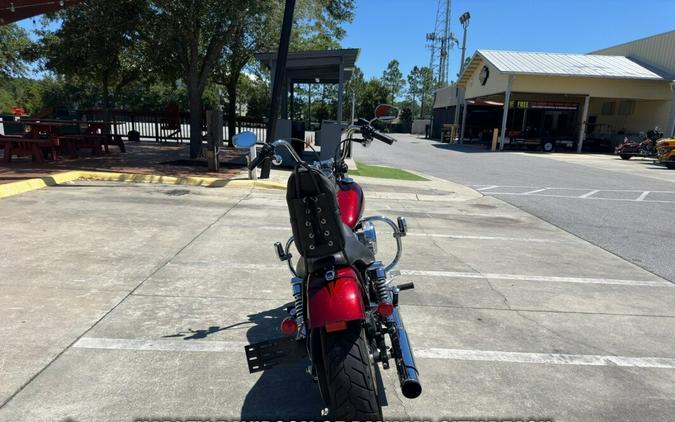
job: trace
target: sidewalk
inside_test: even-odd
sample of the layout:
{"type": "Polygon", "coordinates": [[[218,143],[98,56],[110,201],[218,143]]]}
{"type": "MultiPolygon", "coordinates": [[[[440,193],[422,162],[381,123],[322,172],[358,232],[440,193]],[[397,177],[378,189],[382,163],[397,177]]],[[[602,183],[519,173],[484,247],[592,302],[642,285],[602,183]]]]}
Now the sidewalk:
{"type": "Polygon", "coordinates": [[[12,163],[1,163],[0,168],[0,184],[26,179],[43,177],[66,171],[79,170],[142,174],[182,177],[189,177],[194,176],[228,178],[242,170],[245,162],[244,157],[245,153],[234,149],[226,148],[222,151],[221,160],[222,166],[221,171],[217,173],[209,172],[205,162],[199,163],[195,160],[188,160],[189,154],[189,145],[173,143],[152,143],[148,142],[136,143],[126,142],[127,153],[120,153],[115,145],[111,147],[111,153],[94,156],[87,154],[75,159],[63,157],[56,161],[47,161],[43,163],[33,163],[28,159],[14,159],[12,163]]]}
{"type": "MultiPolygon", "coordinates": [[[[211,418],[238,420],[319,419],[322,406],[317,390],[301,364],[254,375],[248,374],[242,345],[278,336],[284,305],[291,301],[288,270],[274,257],[273,241],[285,241],[291,235],[283,190],[150,185],[78,181],[13,197],[0,201],[0,337],[0,420],[113,420],[211,418]]],[[[529,418],[573,421],[630,419],[666,420],[675,409],[675,290],[674,285],[495,198],[485,197],[468,188],[434,179],[428,182],[402,182],[361,177],[366,194],[366,215],[405,216],[409,225],[398,283],[414,281],[417,287],[401,296],[401,309],[416,355],[424,389],[421,398],[410,402],[399,395],[395,369],[380,371],[387,401],[384,411],[386,420],[419,418],[529,418]]],[[[393,255],[394,242],[383,227],[378,227],[378,256],[386,262],[393,255]]],[[[284,172],[274,171],[274,180],[283,181],[284,172]]]]}

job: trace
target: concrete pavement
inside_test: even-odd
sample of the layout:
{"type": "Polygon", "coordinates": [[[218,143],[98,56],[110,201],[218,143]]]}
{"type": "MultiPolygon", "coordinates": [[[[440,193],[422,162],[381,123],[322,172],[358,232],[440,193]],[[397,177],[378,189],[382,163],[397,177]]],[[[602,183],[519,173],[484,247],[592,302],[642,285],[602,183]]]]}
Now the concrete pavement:
{"type": "MultiPolygon", "coordinates": [[[[0,201],[0,269],[0,332],[4,340],[0,345],[0,420],[130,420],[140,418],[210,418],[243,419],[302,417],[320,419],[321,400],[301,365],[250,376],[246,369],[242,345],[278,336],[278,325],[291,298],[286,265],[277,261],[271,244],[290,235],[283,191],[143,185],[78,181],[0,201]]],[[[415,281],[417,288],[402,296],[402,314],[417,353],[424,389],[422,397],[412,402],[399,395],[395,370],[380,371],[387,398],[385,418],[530,418],[563,421],[610,420],[669,420],[675,409],[675,285],[496,198],[444,181],[396,183],[380,179],[361,178],[367,197],[367,213],[407,217],[411,234],[405,239],[400,282],[415,281]]],[[[393,254],[393,240],[380,227],[379,254],[385,260],[393,254]]]]}

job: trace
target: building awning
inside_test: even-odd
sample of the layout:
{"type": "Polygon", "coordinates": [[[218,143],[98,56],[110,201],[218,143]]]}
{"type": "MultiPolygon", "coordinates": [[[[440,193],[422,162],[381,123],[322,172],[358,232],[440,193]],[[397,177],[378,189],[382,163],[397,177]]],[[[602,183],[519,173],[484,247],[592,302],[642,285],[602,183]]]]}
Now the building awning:
{"type": "MultiPolygon", "coordinates": [[[[351,79],[360,50],[358,49],[341,49],[337,50],[290,52],[288,55],[286,71],[287,78],[296,83],[339,83],[340,77],[340,65],[342,65],[343,71],[343,77],[345,82],[351,79]]],[[[276,53],[262,53],[255,56],[258,61],[265,67],[272,70],[277,57],[276,53]]]]}
{"type": "Polygon", "coordinates": [[[575,54],[484,50],[477,50],[458,81],[461,87],[465,85],[483,61],[488,62],[503,74],[512,75],[553,76],[618,79],[649,80],[673,81],[675,76],[653,69],[628,57],[585,54],[575,54]]]}
{"type": "Polygon", "coordinates": [[[74,5],[81,2],[83,0],[2,0],[0,3],[0,25],[11,23],[38,15],[54,12],[64,7],[74,5]]]}

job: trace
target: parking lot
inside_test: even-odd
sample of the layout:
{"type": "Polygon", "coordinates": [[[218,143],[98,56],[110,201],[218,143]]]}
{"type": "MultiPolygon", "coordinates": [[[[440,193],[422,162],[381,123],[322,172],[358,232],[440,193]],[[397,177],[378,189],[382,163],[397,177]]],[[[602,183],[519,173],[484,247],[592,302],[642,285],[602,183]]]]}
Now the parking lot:
{"type": "Polygon", "coordinates": [[[443,179],[473,187],[485,195],[494,196],[598,246],[666,279],[675,282],[675,266],[672,262],[672,252],[675,248],[675,227],[671,219],[675,212],[675,171],[654,164],[653,160],[636,158],[626,161],[612,155],[557,153],[550,154],[513,151],[493,153],[471,146],[451,145],[407,135],[397,135],[399,142],[391,147],[375,144],[368,149],[356,149],[356,159],[373,164],[382,164],[422,171],[443,179]]]}
{"type": "MultiPolygon", "coordinates": [[[[88,182],[72,182],[0,201],[0,274],[0,335],[0,420],[130,420],[140,418],[219,418],[239,420],[305,418],[320,419],[320,395],[300,364],[255,375],[247,374],[243,345],[278,336],[278,326],[290,297],[287,268],[276,260],[271,244],[290,235],[283,191],[88,182]]],[[[675,408],[675,285],[496,198],[437,180],[430,186],[365,178],[367,213],[407,217],[410,227],[401,264],[401,282],[414,281],[417,288],[402,296],[402,311],[416,354],[424,390],[420,399],[409,401],[400,395],[394,370],[382,371],[386,419],[432,418],[531,418],[561,421],[614,420],[670,420],[675,408]]],[[[392,252],[393,242],[381,231],[379,238],[383,259],[392,252]]]]}

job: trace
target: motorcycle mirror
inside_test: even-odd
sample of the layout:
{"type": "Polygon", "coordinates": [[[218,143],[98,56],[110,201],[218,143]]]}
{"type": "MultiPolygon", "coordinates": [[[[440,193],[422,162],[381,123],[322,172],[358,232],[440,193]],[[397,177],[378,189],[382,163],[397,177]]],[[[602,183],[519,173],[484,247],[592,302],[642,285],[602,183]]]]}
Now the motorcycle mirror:
{"type": "Polygon", "coordinates": [[[375,112],[375,118],[380,121],[391,121],[397,119],[399,115],[399,109],[392,105],[386,104],[381,104],[376,107],[375,112]]]}
{"type": "Polygon", "coordinates": [[[245,131],[237,134],[233,137],[233,143],[236,148],[243,149],[248,149],[256,144],[257,140],[257,136],[252,132],[248,131],[245,131]]]}

